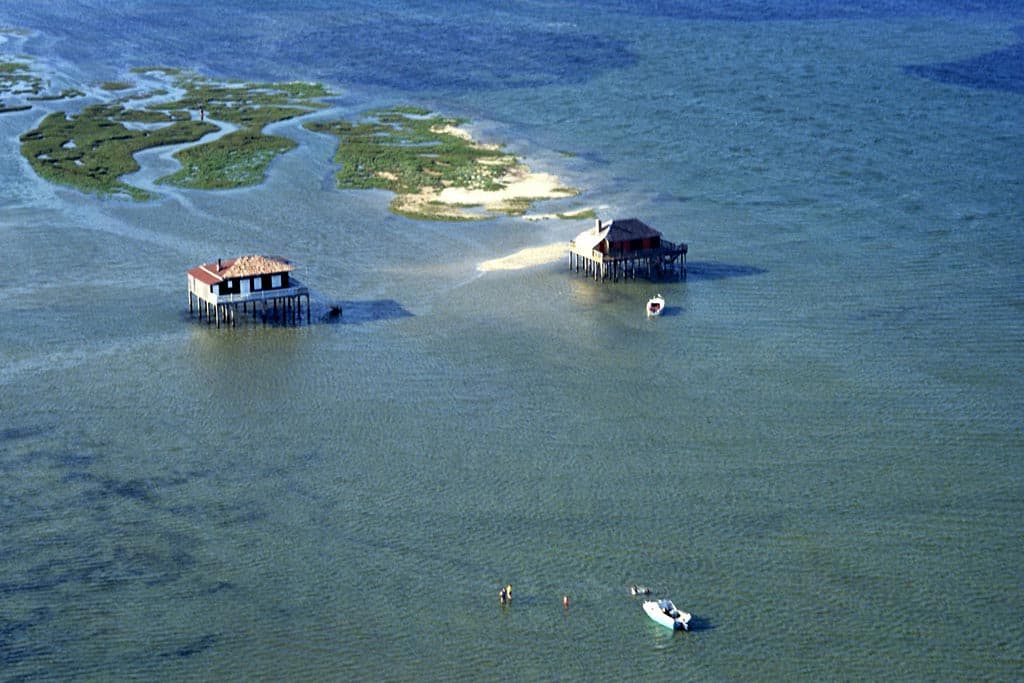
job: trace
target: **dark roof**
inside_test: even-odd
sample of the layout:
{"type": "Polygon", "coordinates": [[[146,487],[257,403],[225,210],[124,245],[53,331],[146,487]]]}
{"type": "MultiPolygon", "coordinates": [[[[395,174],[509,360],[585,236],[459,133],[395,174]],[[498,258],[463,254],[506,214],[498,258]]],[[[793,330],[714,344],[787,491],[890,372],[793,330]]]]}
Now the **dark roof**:
{"type": "MultiPolygon", "coordinates": [[[[609,230],[606,239],[611,243],[653,237],[660,237],[661,233],[635,218],[628,219],[616,219],[611,221],[609,230]]],[[[609,227],[609,224],[604,224],[604,227],[609,227]]]]}

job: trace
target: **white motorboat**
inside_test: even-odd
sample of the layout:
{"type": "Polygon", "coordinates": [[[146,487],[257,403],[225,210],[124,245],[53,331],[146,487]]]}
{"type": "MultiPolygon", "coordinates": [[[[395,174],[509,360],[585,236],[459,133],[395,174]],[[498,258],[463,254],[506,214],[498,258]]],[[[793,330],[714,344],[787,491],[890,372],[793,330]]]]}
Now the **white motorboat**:
{"type": "Polygon", "coordinates": [[[649,299],[646,306],[647,315],[650,317],[660,315],[665,307],[665,301],[662,295],[660,293],[649,299]]]}
{"type": "Polygon", "coordinates": [[[675,630],[688,630],[692,614],[678,610],[671,600],[667,599],[655,600],[643,602],[643,609],[652,620],[668,628],[675,630]]]}

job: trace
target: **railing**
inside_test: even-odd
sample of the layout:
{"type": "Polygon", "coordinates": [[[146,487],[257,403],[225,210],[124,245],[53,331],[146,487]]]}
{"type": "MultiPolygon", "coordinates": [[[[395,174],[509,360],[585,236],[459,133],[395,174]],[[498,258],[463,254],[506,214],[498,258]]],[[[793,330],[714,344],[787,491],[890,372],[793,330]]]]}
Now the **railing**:
{"type": "Polygon", "coordinates": [[[293,279],[292,286],[285,288],[270,289],[251,291],[247,293],[241,293],[221,294],[193,289],[194,293],[200,298],[213,305],[256,302],[298,296],[309,296],[309,288],[293,279]]]}
{"type": "Polygon", "coordinates": [[[589,256],[578,251],[576,253],[588,258],[599,263],[609,260],[642,259],[651,258],[657,258],[667,254],[687,253],[687,247],[685,243],[677,244],[663,240],[660,247],[647,249],[633,250],[628,251],[618,250],[607,253],[602,252],[596,249],[592,250],[589,256]]]}

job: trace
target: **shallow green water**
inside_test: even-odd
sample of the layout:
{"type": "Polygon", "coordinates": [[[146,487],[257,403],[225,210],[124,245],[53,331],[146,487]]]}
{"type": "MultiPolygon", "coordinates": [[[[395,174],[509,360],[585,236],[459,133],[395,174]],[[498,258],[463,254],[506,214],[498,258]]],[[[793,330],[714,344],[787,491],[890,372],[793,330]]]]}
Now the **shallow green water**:
{"type": "Polygon", "coordinates": [[[1013,679],[1022,672],[1021,535],[1021,220],[1019,97],[954,88],[903,74],[897,65],[929,61],[958,28],[924,20],[879,27],[853,22],[840,34],[823,24],[688,24],[689,36],[652,23],[631,27],[643,55],[636,66],[586,85],[453,97],[448,105],[590,191],[603,217],[635,215],[692,247],[686,282],[597,284],[568,273],[567,260],[512,272],[477,273],[476,264],[526,247],[568,240],[587,223],[497,220],[478,225],[422,224],[386,214],[389,196],[330,190],[329,141],[293,130],[301,144],[257,190],[211,194],[181,192],[153,206],[94,201],[42,185],[9,159],[22,118],[1,118],[10,195],[0,219],[0,237],[20,276],[0,284],[0,467],[4,475],[0,642],[4,678],[433,680],[444,679],[579,680],[693,679],[1013,679]],[[196,262],[253,251],[289,255],[320,299],[345,305],[341,322],[285,329],[253,325],[217,330],[188,319],[184,272],[196,262]],[[639,581],[695,614],[695,630],[673,635],[649,621],[626,589],[639,581]],[[667,296],[666,315],[647,320],[642,304],[656,289],[667,296]],[[516,591],[512,606],[499,608],[496,592],[508,581],[516,591]],[[622,108],[623,82],[638,92],[622,108]],[[793,51],[768,59],[781,43],[793,51]]]}

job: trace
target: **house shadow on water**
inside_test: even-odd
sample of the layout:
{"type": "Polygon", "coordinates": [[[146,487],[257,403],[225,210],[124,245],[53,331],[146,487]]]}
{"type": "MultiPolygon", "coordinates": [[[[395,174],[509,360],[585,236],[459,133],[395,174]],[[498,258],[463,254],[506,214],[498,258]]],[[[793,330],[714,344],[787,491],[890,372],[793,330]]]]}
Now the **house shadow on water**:
{"type": "Polygon", "coordinates": [[[378,300],[334,300],[314,307],[313,321],[325,324],[351,325],[404,318],[414,316],[397,301],[390,299],[378,300]]]}
{"type": "Polygon", "coordinates": [[[691,261],[687,264],[686,275],[686,280],[720,280],[741,277],[755,276],[765,274],[767,270],[753,266],[712,262],[697,262],[691,261]]]}
{"type": "MultiPolygon", "coordinates": [[[[308,314],[304,311],[302,313],[271,309],[233,312],[231,317],[223,320],[217,326],[229,327],[258,326],[271,328],[284,327],[299,327],[323,325],[351,325],[411,317],[414,315],[408,311],[398,302],[390,299],[357,301],[353,300],[327,300],[311,298],[308,314]]],[[[195,322],[195,318],[187,310],[182,313],[182,320],[195,322]]],[[[200,319],[199,323],[213,328],[213,321],[200,319]]]]}

